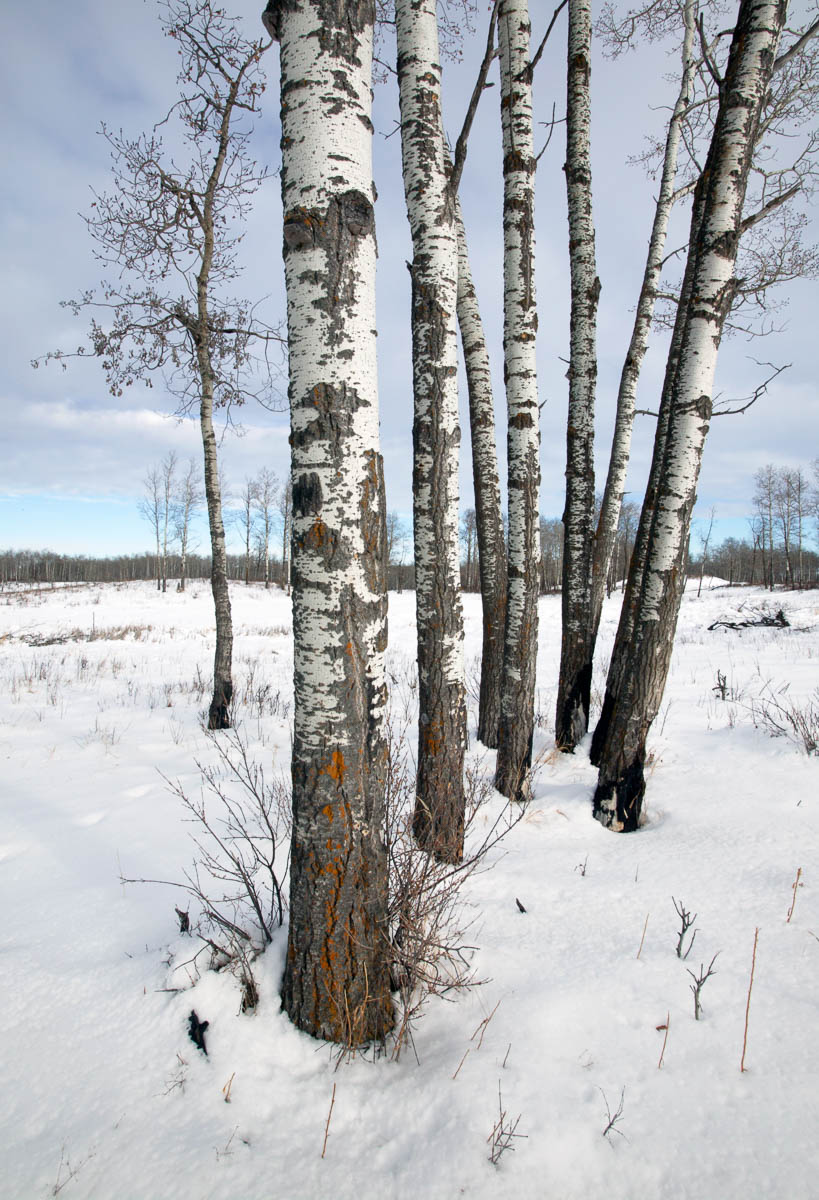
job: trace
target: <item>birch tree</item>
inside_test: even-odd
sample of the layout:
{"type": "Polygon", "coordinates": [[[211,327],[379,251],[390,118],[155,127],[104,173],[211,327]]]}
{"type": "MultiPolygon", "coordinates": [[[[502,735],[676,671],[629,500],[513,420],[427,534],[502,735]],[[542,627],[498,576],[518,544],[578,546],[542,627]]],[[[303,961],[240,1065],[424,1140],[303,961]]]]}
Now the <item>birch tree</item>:
{"type": "MultiPolygon", "coordinates": [[[[243,232],[241,222],[266,172],[250,158],[249,143],[264,84],[261,61],[266,45],[245,38],[236,24],[210,0],[170,0],[160,5],[160,23],[179,51],[178,99],[152,133],[132,138],[102,126],[113,160],[113,191],[95,196],[93,215],[86,220],[99,262],[119,268],[118,277],[66,304],[76,315],[91,308],[90,352],[101,359],[113,395],[137,383],[150,385],[156,373],[186,411],[197,411],[204,455],[204,477],[211,545],[211,578],[216,624],[213,690],[208,716],[209,729],[229,727],[232,696],[232,624],[214,412],[251,399],[270,397],[273,385],[265,356],[254,351],[280,339],[276,331],[254,318],[254,306],[232,295],[232,285],[241,272],[237,256],[243,232]],[[157,130],[167,125],[180,135],[181,146],[169,151],[157,130]]],[[[56,350],[45,358],[64,359],[70,356],[56,350]]]]}
{"type": "Polygon", "coordinates": [[[704,443],[712,413],[712,388],[720,340],[736,286],[734,273],[742,226],[743,207],[760,116],[774,68],[787,7],[783,0],[741,0],[724,77],[720,79],[720,102],[708,155],[695,192],[687,269],[693,302],[686,304],[680,319],[679,355],[673,373],[666,433],[655,441],[655,454],[662,458],[644,566],[622,678],[599,750],[599,776],[594,803],[595,817],[612,830],[627,831],[638,828],[644,791],[645,739],[660,705],[669,666],[681,594],[680,582],[704,443]]]}
{"type": "Polygon", "coordinates": [[[387,748],[384,735],[386,619],[385,497],[379,439],[376,358],[375,275],[376,256],[371,151],[372,0],[272,0],[263,14],[267,29],[280,42],[284,243],[289,342],[293,527],[294,721],[292,753],[293,820],[289,934],[281,1003],[295,1024],[309,1034],[350,1046],[385,1036],[393,1021],[388,972],[387,864],[382,825],[387,748]]]}
{"type": "Polygon", "coordinates": [[[181,479],[176,498],[174,520],[174,531],[180,547],[180,591],[185,592],[188,556],[191,549],[191,521],[194,514],[204,499],[199,471],[195,460],[190,458],[187,469],[181,479]]]}
{"type": "Polygon", "coordinates": [[[459,203],[456,210],[458,257],[457,313],[468,389],[476,530],[482,606],[482,644],[478,726],[478,739],[489,748],[497,748],[500,722],[507,584],[506,553],[502,516],[495,426],[494,399],[488,350],[470,265],[464,226],[459,203]]]}
{"type": "Polygon", "coordinates": [[[504,174],[504,373],[506,382],[508,494],[507,602],[504,641],[503,681],[495,785],[507,797],[523,800],[527,795],[534,726],[534,702],[538,620],[539,508],[539,418],[535,348],[537,321],[534,270],[534,182],[536,163],[533,145],[531,67],[529,53],[530,25],[527,0],[501,0],[497,25],[501,75],[501,110],[504,174]]]}
{"type": "MultiPolygon", "coordinates": [[[[587,661],[592,662],[602,608],[607,574],[614,549],[628,470],[640,371],[647,349],[664,264],[668,227],[674,204],[681,194],[676,185],[678,160],[685,116],[691,103],[697,58],[695,51],[697,0],[685,0],[683,7],[683,29],[679,88],[667,129],[663,151],[659,185],[647,255],[631,336],[621,372],[609,462],[595,538],[592,569],[591,624],[587,661]]],[[[644,14],[630,15],[628,22],[632,33],[641,16],[650,37],[666,31],[664,23],[658,32],[651,22],[656,10],[652,5],[644,14]]],[[[609,30],[609,45],[618,49],[628,40],[621,25],[609,30]]]]}
{"type": "Polygon", "coordinates": [[[274,508],[278,494],[278,480],[274,472],[267,467],[263,467],[257,476],[254,500],[255,512],[258,524],[258,543],[264,568],[265,589],[270,589],[270,550],[274,516],[274,508]]]}
{"type": "Polygon", "coordinates": [[[419,844],[443,860],[457,862],[462,858],[464,821],[463,763],[466,746],[466,713],[459,561],[457,331],[458,252],[454,197],[445,160],[441,111],[441,73],[435,0],[396,0],[395,8],[404,187],[414,255],[410,268],[414,414],[413,427],[413,503],[419,690],[419,721],[416,793],[413,831],[419,844]]]}
{"type": "Polygon", "coordinates": [[[143,482],[144,494],[138,505],[139,513],[150,525],[154,534],[155,546],[155,559],[157,590],[161,592],[162,580],[162,557],[161,548],[162,526],[162,487],[160,470],[156,467],[152,467],[148,471],[143,482]]]}
{"type": "Polygon", "coordinates": [[[257,481],[247,476],[238,497],[240,506],[239,510],[238,523],[242,533],[244,545],[244,580],[245,586],[249,586],[250,580],[251,544],[254,527],[255,510],[257,498],[257,481]]]}
{"type": "Polygon", "coordinates": [[[556,744],[565,751],[572,751],[587,730],[592,670],[592,569],[595,499],[594,468],[594,409],[597,374],[596,323],[600,283],[596,273],[595,234],[592,211],[590,142],[591,0],[568,0],[567,138],[566,173],[568,204],[571,293],[569,388],[567,439],[564,559],[562,597],[562,643],[556,713],[556,744]]]}

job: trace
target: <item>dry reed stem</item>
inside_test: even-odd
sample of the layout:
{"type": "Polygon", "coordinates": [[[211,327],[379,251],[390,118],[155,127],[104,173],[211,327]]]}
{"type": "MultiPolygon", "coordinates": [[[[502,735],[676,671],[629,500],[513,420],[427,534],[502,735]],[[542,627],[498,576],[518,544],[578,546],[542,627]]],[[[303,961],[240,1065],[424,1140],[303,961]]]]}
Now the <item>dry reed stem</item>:
{"type": "Polygon", "coordinates": [[[647,913],[642,933],[640,944],[636,957],[639,961],[646,934],[647,927],[649,919],[650,913],[647,913]]]}
{"type": "Polygon", "coordinates": [[[664,1028],[665,1031],[663,1043],[658,1063],[658,1069],[662,1069],[663,1062],[670,1026],[670,1013],[668,1011],[664,1028]]]}
{"type": "Polygon", "coordinates": [[[455,1080],[464,1062],[470,1051],[469,1048],[467,1048],[455,1072],[452,1077],[452,1080],[455,1080]]]}
{"type": "Polygon", "coordinates": [[[322,1160],[325,1156],[326,1148],[331,1118],[335,1099],[336,1089],[336,1084],[334,1081],[332,1093],[331,1102],[325,1127],[323,1146],[321,1156],[322,1160]]]}
{"type": "Polygon", "coordinates": [[[793,898],[789,909],[786,923],[790,923],[795,907],[797,896],[797,890],[800,885],[800,880],[802,872],[802,867],[798,868],[796,878],[793,885],[793,898]]]}
{"type": "Polygon", "coordinates": [[[754,978],[756,952],[758,940],[759,929],[757,926],[755,932],[751,970],[746,1006],[742,1056],[740,1069],[742,1073],[746,1070],[745,1065],[745,1060],[747,1041],[749,1014],[751,994],[754,978]]]}
{"type": "Polygon", "coordinates": [[[482,1044],[483,1038],[489,1023],[497,1010],[500,1003],[500,999],[496,1004],[491,1013],[481,1021],[471,1037],[469,1041],[473,1041],[477,1034],[480,1032],[480,1038],[476,1049],[479,1050],[482,1044]]]}

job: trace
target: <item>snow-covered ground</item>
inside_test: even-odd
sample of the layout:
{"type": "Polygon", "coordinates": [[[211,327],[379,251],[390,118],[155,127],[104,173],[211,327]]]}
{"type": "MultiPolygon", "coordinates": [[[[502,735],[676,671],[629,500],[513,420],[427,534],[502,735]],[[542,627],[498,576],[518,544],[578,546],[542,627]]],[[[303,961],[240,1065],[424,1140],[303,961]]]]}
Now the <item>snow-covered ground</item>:
{"type": "MultiPolygon", "coordinates": [[[[763,694],[804,709],[819,684],[819,592],[770,596],[761,591],[715,588],[685,596],[667,695],[652,734],[646,826],[636,835],[615,836],[593,822],[587,742],[574,757],[553,752],[553,710],[559,655],[559,597],[541,600],[536,784],[533,804],[465,890],[478,986],[453,1003],[432,999],[399,1061],[366,1053],[340,1065],[331,1049],[298,1033],[278,1009],[284,933],[256,966],[261,998],[256,1012],[241,1014],[239,985],[229,973],[205,972],[192,990],[174,991],[187,974],[167,965],[185,949],[174,910],[181,894],[165,886],[121,884],[121,876],[181,880],[192,859],[191,827],[166,778],[199,798],[200,769],[214,754],[200,727],[212,657],[210,589],[196,582],[185,595],[134,585],[0,593],[0,754],[4,770],[0,821],[0,1072],[0,1195],[11,1200],[58,1196],[106,1200],[276,1200],[492,1197],[539,1200],[729,1200],[816,1195],[819,1149],[819,757],[754,725],[750,708],[763,694]],[[499,1092],[519,1136],[495,1166],[489,1160],[499,1092]],[[707,629],[716,619],[743,619],[783,606],[790,628],[707,629]],[[687,961],[675,955],[679,919],[671,897],[696,916],[696,941],[687,961]],[[695,1022],[690,978],[719,951],[695,1022]],[[207,1058],[189,1041],[187,1019],[192,1008],[209,1023],[207,1058]],[[759,930],[744,1072],[740,1071],[754,935],[759,930]]],[[[292,662],[289,601],[280,592],[233,586],[238,711],[251,752],[272,779],[288,768],[292,662]]],[[[414,653],[414,597],[390,596],[390,650],[396,698],[413,695],[406,682],[414,653]]],[[[478,597],[466,596],[467,666],[474,679],[480,641],[478,597]]],[[[607,659],[616,624],[618,596],[604,611],[600,661],[607,659]]],[[[490,779],[494,760],[473,739],[471,754],[490,779]]],[[[480,813],[476,833],[502,809],[496,795],[480,813]]],[[[602,665],[595,676],[598,705],[605,677],[602,665]]]]}

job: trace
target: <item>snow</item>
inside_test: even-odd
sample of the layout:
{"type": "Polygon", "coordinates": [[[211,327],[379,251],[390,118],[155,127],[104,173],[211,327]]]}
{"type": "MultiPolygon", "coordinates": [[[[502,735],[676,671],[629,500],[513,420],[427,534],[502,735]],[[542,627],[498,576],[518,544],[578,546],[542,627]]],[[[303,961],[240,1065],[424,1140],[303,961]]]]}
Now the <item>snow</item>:
{"type": "MultiPolygon", "coordinates": [[[[229,973],[204,972],[194,987],[172,993],[186,974],[167,965],[193,953],[173,914],[181,893],[166,887],[120,883],[120,876],[180,880],[194,853],[181,806],[163,776],[199,797],[199,763],[214,761],[201,725],[212,655],[212,601],[206,584],[163,596],[141,584],[0,593],[0,745],[4,782],[0,837],[2,1072],[2,1195],[18,1200],[55,1195],[102,1200],[439,1197],[707,1200],[813,1194],[819,1161],[819,1040],[816,1036],[819,971],[819,762],[793,743],[754,726],[749,707],[764,692],[804,705],[818,686],[819,593],[785,594],[710,586],[698,597],[690,586],[683,603],[669,685],[652,736],[646,824],[636,835],[613,835],[592,820],[588,738],[573,757],[553,753],[553,717],[560,639],[560,597],[541,598],[536,782],[528,812],[465,887],[479,985],[453,1003],[432,999],[399,1061],[361,1053],[350,1063],[296,1031],[279,1011],[277,992],[285,943],[284,931],[256,966],[262,1002],[254,1013],[240,1014],[239,985],[229,973]],[[499,1085],[504,1109],[521,1135],[493,1167],[487,1139],[497,1119],[499,1085]],[[784,609],[791,628],[707,629],[716,620],[747,620],[763,609],[784,609]],[[697,915],[695,947],[683,963],[674,954],[679,921],[671,897],[697,915]],[[702,994],[703,1019],[695,1022],[689,977],[720,951],[702,994]],[[207,1058],[187,1038],[190,1009],[209,1022],[207,1058]],[[753,941],[759,935],[744,1074],[740,1070],[753,941]],[[605,1125],[623,1096],[622,1116],[606,1138],[605,1125]],[[726,699],[720,699],[716,672],[726,676],[726,699]]],[[[290,602],[281,592],[232,585],[237,690],[244,735],[268,775],[288,768],[293,695],[290,602]]],[[[414,595],[391,595],[389,662],[395,700],[414,694],[404,685],[415,648],[414,595]]],[[[464,596],[468,675],[481,648],[479,598],[464,596]]],[[[600,663],[610,654],[619,596],[603,608],[600,663]]],[[[474,742],[475,709],[470,710],[471,760],[491,781],[495,758],[474,742]]],[[[493,820],[503,803],[494,793],[477,824],[493,820]]],[[[597,703],[605,680],[602,664],[594,676],[597,703]]]]}

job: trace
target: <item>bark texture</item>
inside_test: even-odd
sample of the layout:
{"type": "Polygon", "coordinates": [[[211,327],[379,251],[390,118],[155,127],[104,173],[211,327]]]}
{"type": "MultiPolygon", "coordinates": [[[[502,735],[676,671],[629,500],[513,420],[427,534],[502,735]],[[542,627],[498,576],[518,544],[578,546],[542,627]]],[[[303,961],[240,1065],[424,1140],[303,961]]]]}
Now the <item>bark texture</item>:
{"type": "Polygon", "coordinates": [[[663,264],[668,226],[675,196],[675,182],[683,121],[691,96],[695,72],[696,0],[686,0],[683,11],[684,23],[680,87],[667,132],[662,171],[645,268],[631,337],[620,379],[611,452],[594,545],[592,582],[591,644],[587,656],[592,662],[609,569],[616,539],[629,462],[638,381],[652,323],[663,264]]]}
{"type": "Polygon", "coordinates": [[[528,793],[534,723],[534,703],[538,621],[539,499],[539,417],[535,349],[537,318],[534,271],[534,181],[536,165],[533,146],[531,77],[529,51],[530,26],[527,0],[503,0],[499,7],[498,32],[501,72],[501,114],[503,138],[504,200],[504,368],[507,404],[508,518],[508,583],[504,649],[502,704],[495,782],[496,789],[510,798],[525,799],[528,793]]]}
{"type": "Polygon", "coordinates": [[[711,145],[695,194],[689,253],[690,293],[682,316],[678,356],[670,392],[667,432],[659,449],[662,457],[640,585],[620,683],[599,750],[599,779],[594,801],[595,817],[614,831],[630,831],[638,827],[645,787],[644,772],[646,738],[661,701],[670,663],[681,594],[684,559],[703,448],[711,416],[713,380],[722,330],[737,286],[733,275],[742,227],[742,209],[761,108],[770,81],[787,5],[776,0],[741,0],[711,145]]]}
{"type": "Polygon", "coordinates": [[[387,948],[387,863],[382,831],[386,752],[383,724],[386,690],[383,658],[386,642],[385,513],[382,462],[379,447],[376,365],[374,193],[371,170],[371,65],[374,10],[370,0],[288,0],[268,6],[265,22],[280,40],[285,274],[288,309],[293,517],[292,550],[295,709],[292,758],[293,824],[289,938],[282,992],[282,1004],[299,1029],[348,1046],[382,1037],[392,1025],[387,948]]]}
{"type": "Polygon", "coordinates": [[[596,327],[600,282],[596,274],[594,225],[592,211],[590,138],[591,8],[589,0],[569,0],[567,99],[567,155],[565,168],[568,202],[571,297],[569,388],[563,573],[561,658],[556,711],[556,745],[570,753],[587,731],[592,670],[592,571],[595,493],[593,452],[594,444],[594,409],[597,374],[596,327]]]}
{"type": "Polygon", "coordinates": [[[505,551],[496,442],[494,404],[490,365],[484,331],[470,267],[465,232],[458,202],[456,212],[458,247],[458,277],[457,308],[469,398],[470,425],[483,628],[478,726],[478,738],[489,748],[497,748],[499,734],[507,583],[505,551]]]}
{"type": "Polygon", "coordinates": [[[444,151],[440,93],[441,74],[435,0],[395,0],[404,187],[413,246],[412,278],[413,436],[413,494],[419,688],[419,732],[414,833],[420,845],[445,861],[460,862],[463,850],[464,810],[463,765],[466,743],[466,715],[458,535],[458,458],[457,323],[458,257],[454,199],[450,191],[444,151]]]}

